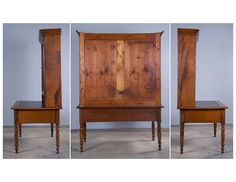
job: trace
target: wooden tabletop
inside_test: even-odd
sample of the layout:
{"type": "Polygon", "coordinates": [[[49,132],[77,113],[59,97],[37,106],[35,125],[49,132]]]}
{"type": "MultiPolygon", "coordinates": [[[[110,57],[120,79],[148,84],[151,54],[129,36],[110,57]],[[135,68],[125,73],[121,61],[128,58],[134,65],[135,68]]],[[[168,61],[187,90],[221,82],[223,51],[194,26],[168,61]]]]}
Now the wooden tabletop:
{"type": "Polygon", "coordinates": [[[182,109],[227,109],[228,107],[221,102],[219,101],[195,101],[195,107],[193,108],[179,108],[182,109]]]}
{"type": "Polygon", "coordinates": [[[12,107],[11,108],[11,109],[20,110],[36,110],[41,109],[39,110],[46,109],[44,110],[53,109],[62,109],[60,108],[53,108],[43,107],[42,101],[16,101],[12,107]]]}
{"type": "Polygon", "coordinates": [[[93,105],[88,105],[84,106],[80,105],[78,106],[77,107],[77,108],[82,109],[157,109],[164,108],[164,106],[160,105],[162,106],[136,106],[138,105],[134,106],[127,106],[125,105],[121,106],[123,105],[119,106],[109,105],[105,106],[107,105],[102,105],[98,106],[97,104],[97,106],[93,105]]]}

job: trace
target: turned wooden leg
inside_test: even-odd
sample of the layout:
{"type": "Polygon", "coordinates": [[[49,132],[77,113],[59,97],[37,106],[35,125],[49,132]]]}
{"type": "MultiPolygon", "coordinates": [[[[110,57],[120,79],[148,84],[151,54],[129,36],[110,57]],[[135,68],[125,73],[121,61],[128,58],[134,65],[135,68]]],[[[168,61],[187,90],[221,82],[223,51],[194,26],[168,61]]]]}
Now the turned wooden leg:
{"type": "Polygon", "coordinates": [[[80,152],[83,152],[84,136],[84,125],[81,121],[80,123],[80,152]]]}
{"type": "Polygon", "coordinates": [[[157,124],[157,129],[158,143],[158,147],[160,151],[161,149],[161,121],[158,121],[157,124]]]}
{"type": "Polygon", "coordinates": [[[51,123],[51,137],[53,137],[54,124],[55,123],[51,123]]]}
{"type": "Polygon", "coordinates": [[[58,155],[59,153],[60,139],[60,114],[59,110],[57,110],[55,111],[56,117],[55,116],[56,120],[55,123],[56,121],[56,151],[58,155]]]}
{"type": "Polygon", "coordinates": [[[221,113],[221,153],[224,153],[225,137],[225,110],[222,110],[221,113]]]}
{"type": "Polygon", "coordinates": [[[84,122],[84,142],[86,142],[87,138],[87,129],[86,122],[84,122]]]}
{"type": "Polygon", "coordinates": [[[184,142],[184,112],[182,111],[180,111],[180,153],[183,154],[184,142]]]}
{"type": "Polygon", "coordinates": [[[154,142],[155,138],[155,123],[156,122],[152,121],[152,139],[154,142]]]}
{"type": "Polygon", "coordinates": [[[225,124],[223,121],[221,124],[221,153],[224,153],[224,149],[225,139],[225,124]]]}
{"type": "Polygon", "coordinates": [[[18,125],[17,121],[18,119],[17,114],[18,116],[18,111],[14,111],[14,133],[15,147],[15,152],[18,153],[18,147],[19,147],[18,142],[19,138],[18,140],[18,125]]]}
{"type": "Polygon", "coordinates": [[[19,137],[22,137],[22,124],[19,124],[19,137]]]}
{"type": "Polygon", "coordinates": [[[183,154],[184,140],[184,122],[181,122],[180,127],[180,153],[183,154]]]}
{"type": "Polygon", "coordinates": [[[214,137],[216,137],[217,127],[217,123],[214,123],[214,137]]]}

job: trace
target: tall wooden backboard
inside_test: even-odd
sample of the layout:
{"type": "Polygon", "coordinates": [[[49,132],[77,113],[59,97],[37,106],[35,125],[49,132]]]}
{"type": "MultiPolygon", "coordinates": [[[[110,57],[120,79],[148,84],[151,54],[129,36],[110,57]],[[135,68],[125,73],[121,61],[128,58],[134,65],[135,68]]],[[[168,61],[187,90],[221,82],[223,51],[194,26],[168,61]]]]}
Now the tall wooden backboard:
{"type": "Polygon", "coordinates": [[[80,106],[157,106],[161,106],[160,65],[161,33],[145,34],[101,34],[79,33],[80,39],[80,106]]]}
{"type": "Polygon", "coordinates": [[[194,108],[195,106],[195,96],[196,68],[196,45],[198,29],[178,29],[178,109],[185,108],[194,108]]]}

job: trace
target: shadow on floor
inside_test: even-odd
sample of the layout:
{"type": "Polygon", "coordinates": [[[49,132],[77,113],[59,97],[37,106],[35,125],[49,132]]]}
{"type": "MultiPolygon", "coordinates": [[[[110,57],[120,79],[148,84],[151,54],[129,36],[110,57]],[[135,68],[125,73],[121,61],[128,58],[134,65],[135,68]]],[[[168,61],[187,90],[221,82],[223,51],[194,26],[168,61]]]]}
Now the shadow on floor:
{"type": "Polygon", "coordinates": [[[54,137],[50,137],[50,126],[26,126],[22,126],[22,136],[19,140],[19,153],[15,153],[13,133],[13,127],[4,127],[3,130],[3,158],[6,159],[15,159],[19,158],[26,159],[45,159],[43,158],[52,159],[69,158],[69,127],[67,126],[62,126],[60,129],[60,154],[56,154],[55,136],[54,132],[54,137]]]}
{"type": "Polygon", "coordinates": [[[217,132],[217,136],[213,138],[213,125],[190,125],[186,124],[184,136],[184,153],[180,155],[179,138],[179,126],[172,126],[171,129],[171,158],[176,159],[182,159],[186,158],[193,159],[232,159],[233,157],[233,125],[226,125],[225,132],[225,151],[223,155],[221,152],[221,140],[220,125],[218,124],[217,132]]]}
{"type": "Polygon", "coordinates": [[[169,159],[169,134],[168,129],[162,128],[162,149],[160,152],[158,149],[157,137],[155,141],[152,141],[151,130],[149,129],[135,129],[103,130],[88,130],[87,135],[87,141],[84,145],[84,151],[82,154],[80,151],[79,134],[79,130],[72,130],[71,139],[72,143],[71,146],[72,158],[96,158],[111,159],[120,158],[125,159],[129,158],[152,159],[169,159]]]}

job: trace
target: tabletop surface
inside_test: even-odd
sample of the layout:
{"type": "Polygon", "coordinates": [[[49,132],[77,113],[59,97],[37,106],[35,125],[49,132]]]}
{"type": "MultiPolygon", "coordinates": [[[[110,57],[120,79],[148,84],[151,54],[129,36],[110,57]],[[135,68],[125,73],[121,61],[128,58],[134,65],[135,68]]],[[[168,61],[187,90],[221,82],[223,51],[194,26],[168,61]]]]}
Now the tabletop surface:
{"type": "Polygon", "coordinates": [[[62,108],[57,108],[53,107],[55,108],[49,107],[43,107],[42,101],[16,101],[12,107],[10,108],[13,109],[18,109],[27,110],[31,109],[29,110],[38,109],[44,109],[46,110],[51,109],[60,109],[62,108]]]}
{"type": "Polygon", "coordinates": [[[228,107],[226,105],[219,101],[195,101],[195,107],[191,108],[180,108],[183,109],[227,109],[228,107]]]}

